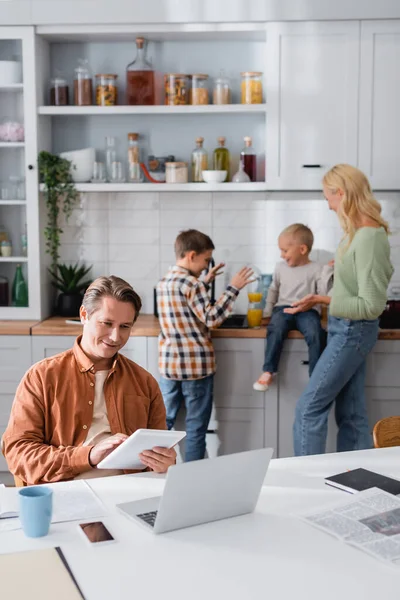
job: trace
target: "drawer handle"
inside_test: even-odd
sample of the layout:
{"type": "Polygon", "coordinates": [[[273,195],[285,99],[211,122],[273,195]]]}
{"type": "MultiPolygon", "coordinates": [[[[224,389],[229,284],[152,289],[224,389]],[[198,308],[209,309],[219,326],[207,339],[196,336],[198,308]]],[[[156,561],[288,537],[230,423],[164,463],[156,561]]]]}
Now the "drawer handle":
{"type": "Polygon", "coordinates": [[[307,360],[302,360],[301,363],[303,365],[309,365],[309,361],[307,360]]]}
{"type": "Polygon", "coordinates": [[[306,164],[302,165],[302,168],[311,169],[318,169],[322,168],[322,165],[320,164],[306,164]]]}

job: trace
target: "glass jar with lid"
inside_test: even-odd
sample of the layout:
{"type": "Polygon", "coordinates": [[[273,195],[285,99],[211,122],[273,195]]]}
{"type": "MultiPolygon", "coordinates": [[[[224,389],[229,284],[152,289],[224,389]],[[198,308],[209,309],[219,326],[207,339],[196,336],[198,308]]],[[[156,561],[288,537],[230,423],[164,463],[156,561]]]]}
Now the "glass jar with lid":
{"type": "Polygon", "coordinates": [[[207,170],[208,166],[208,153],[203,147],[204,138],[199,136],[196,140],[196,147],[192,153],[192,182],[203,182],[203,178],[202,174],[203,170],[207,170]]]}
{"type": "Polygon", "coordinates": [[[188,167],[186,162],[166,162],[166,183],[188,183],[188,167]]]}
{"type": "Polygon", "coordinates": [[[151,63],[147,60],[146,53],[146,42],[143,37],[136,38],[137,55],[135,60],[127,66],[126,78],[126,101],[128,105],[155,105],[155,74],[151,63]]]}
{"type": "Polygon", "coordinates": [[[262,78],[263,72],[241,72],[241,104],[262,104],[262,78]]]}
{"type": "Polygon", "coordinates": [[[69,105],[69,89],[66,80],[60,77],[56,77],[51,79],[50,86],[50,105],[55,106],[64,106],[69,105]]]}
{"type": "Polygon", "coordinates": [[[164,75],[165,105],[175,106],[176,105],[188,105],[190,100],[189,93],[190,95],[190,77],[185,74],[177,74],[172,73],[164,75]]]}
{"type": "Polygon", "coordinates": [[[192,80],[191,88],[190,93],[190,104],[195,105],[209,105],[208,79],[208,75],[204,74],[193,74],[191,78],[192,80]]]}
{"type": "Polygon", "coordinates": [[[117,105],[118,96],[117,81],[118,76],[115,74],[96,74],[96,105],[101,106],[113,106],[117,105]]]}
{"type": "Polygon", "coordinates": [[[213,104],[218,105],[231,104],[231,88],[229,79],[225,76],[223,71],[221,71],[220,76],[214,80],[213,97],[213,104]]]}
{"type": "Polygon", "coordinates": [[[142,181],[142,172],[140,164],[141,160],[140,159],[139,133],[128,133],[128,181],[134,183],[138,183],[142,181]]]}
{"type": "Polygon", "coordinates": [[[93,96],[92,91],[92,77],[88,62],[86,59],[79,59],[78,65],[75,69],[74,80],[74,104],[78,106],[83,106],[92,105],[93,96]]]}

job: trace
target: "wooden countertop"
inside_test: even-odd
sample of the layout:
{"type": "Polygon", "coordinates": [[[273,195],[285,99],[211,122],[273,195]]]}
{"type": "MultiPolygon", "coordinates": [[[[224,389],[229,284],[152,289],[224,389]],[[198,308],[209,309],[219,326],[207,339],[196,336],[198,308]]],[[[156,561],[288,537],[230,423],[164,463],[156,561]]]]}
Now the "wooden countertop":
{"type": "MultiPolygon", "coordinates": [[[[52,317],[39,323],[33,322],[31,333],[33,335],[52,336],[78,336],[82,331],[82,325],[78,324],[74,325],[66,324],[65,318],[57,317],[52,317]]],[[[144,314],[139,316],[137,321],[132,329],[131,336],[150,337],[157,337],[160,331],[158,319],[152,315],[144,314]]],[[[212,338],[265,338],[267,328],[263,326],[259,329],[217,329],[212,331],[212,338]]],[[[400,340],[400,330],[380,330],[379,339],[384,340],[400,340]]],[[[288,337],[291,339],[301,339],[303,336],[297,331],[291,331],[288,337]]],[[[8,323],[6,322],[0,322],[0,334],[4,334],[1,328],[1,323],[8,323]]],[[[10,322],[17,326],[19,322],[10,322]]]]}
{"type": "Polygon", "coordinates": [[[22,320],[21,321],[15,320],[0,320],[0,335],[30,335],[32,327],[38,324],[38,321],[34,321],[22,320]]]}

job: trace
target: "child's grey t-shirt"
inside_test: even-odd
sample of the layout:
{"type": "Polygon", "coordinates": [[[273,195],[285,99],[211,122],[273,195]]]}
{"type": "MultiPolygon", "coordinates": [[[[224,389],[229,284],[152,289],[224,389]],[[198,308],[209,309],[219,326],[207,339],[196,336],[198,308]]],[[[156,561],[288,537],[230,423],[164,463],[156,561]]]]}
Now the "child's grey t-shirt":
{"type": "MultiPolygon", "coordinates": [[[[269,288],[264,312],[264,316],[270,317],[275,306],[289,306],[309,294],[327,295],[333,283],[333,267],[313,262],[301,266],[293,267],[288,266],[286,262],[279,262],[276,266],[272,282],[269,288]]],[[[320,307],[318,304],[315,309],[320,311],[320,307]]]]}

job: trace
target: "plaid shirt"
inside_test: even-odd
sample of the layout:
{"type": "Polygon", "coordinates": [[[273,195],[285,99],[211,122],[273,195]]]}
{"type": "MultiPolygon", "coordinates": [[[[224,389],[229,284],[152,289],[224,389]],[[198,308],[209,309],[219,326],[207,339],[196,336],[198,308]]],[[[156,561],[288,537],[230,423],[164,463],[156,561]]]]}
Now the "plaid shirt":
{"type": "Polygon", "coordinates": [[[157,302],[161,331],[159,338],[159,368],[161,375],[168,379],[181,380],[188,380],[201,379],[214,373],[216,369],[214,352],[210,332],[210,328],[217,328],[228,317],[232,310],[234,302],[240,291],[230,285],[213,306],[208,295],[209,286],[194,276],[185,268],[178,266],[173,266],[157,286],[157,302]]]}

